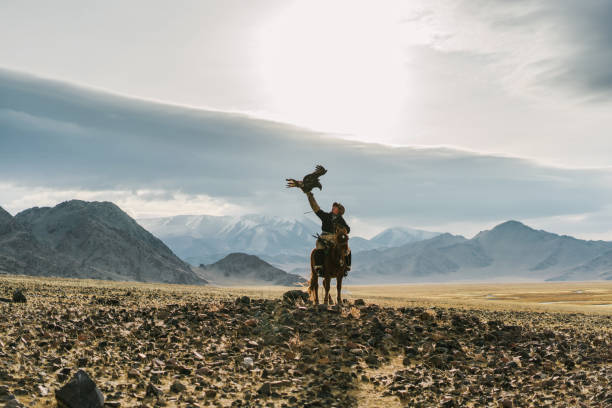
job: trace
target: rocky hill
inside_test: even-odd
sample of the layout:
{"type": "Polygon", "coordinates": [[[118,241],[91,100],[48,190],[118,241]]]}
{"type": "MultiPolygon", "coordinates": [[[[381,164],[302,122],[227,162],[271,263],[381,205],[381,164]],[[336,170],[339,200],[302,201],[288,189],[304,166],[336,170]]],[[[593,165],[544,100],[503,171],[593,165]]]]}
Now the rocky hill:
{"type": "Polygon", "coordinates": [[[236,285],[238,286],[255,284],[260,285],[271,285],[294,286],[306,283],[306,279],[298,275],[290,274],[273,266],[254,255],[250,255],[243,253],[233,253],[210,265],[202,265],[196,270],[200,276],[214,284],[231,286],[236,285]]]}
{"type": "Polygon", "coordinates": [[[21,274],[40,276],[62,276],[73,271],[76,266],[74,262],[40,243],[28,229],[16,221],[10,214],[0,207],[0,273],[21,274]]]}
{"type": "Polygon", "coordinates": [[[190,266],[179,259],[158,239],[141,227],[117,206],[109,202],[90,202],[71,200],[53,207],[33,208],[26,210],[9,219],[6,212],[2,216],[2,251],[6,272],[36,275],[158,282],[193,284],[207,283],[192,271],[190,266]],[[13,266],[9,265],[12,258],[13,266]]]}

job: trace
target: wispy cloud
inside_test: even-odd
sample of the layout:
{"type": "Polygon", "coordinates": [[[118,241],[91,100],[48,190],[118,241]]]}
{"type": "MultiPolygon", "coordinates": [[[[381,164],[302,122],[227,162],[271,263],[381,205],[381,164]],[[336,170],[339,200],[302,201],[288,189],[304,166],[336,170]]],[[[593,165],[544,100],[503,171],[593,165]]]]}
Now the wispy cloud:
{"type": "Polygon", "coordinates": [[[500,78],[509,90],[521,92],[526,96],[532,95],[538,88],[541,93],[558,95],[560,90],[568,91],[579,100],[610,102],[612,98],[612,79],[609,68],[612,63],[612,27],[609,23],[612,18],[612,3],[605,0],[582,2],[567,0],[548,2],[507,1],[499,0],[442,0],[438,1],[425,1],[404,20],[405,38],[408,45],[428,46],[441,52],[467,52],[484,59],[487,64],[499,74],[500,78]]]}
{"type": "Polygon", "coordinates": [[[23,210],[35,206],[43,207],[53,206],[61,202],[75,199],[89,201],[111,201],[135,218],[161,217],[172,216],[177,214],[212,215],[243,214],[251,212],[250,209],[237,206],[221,199],[211,197],[204,194],[187,194],[179,191],[163,190],[88,190],[83,188],[73,189],[60,189],[38,186],[29,186],[0,183],[0,196],[2,208],[14,215],[23,210]]]}

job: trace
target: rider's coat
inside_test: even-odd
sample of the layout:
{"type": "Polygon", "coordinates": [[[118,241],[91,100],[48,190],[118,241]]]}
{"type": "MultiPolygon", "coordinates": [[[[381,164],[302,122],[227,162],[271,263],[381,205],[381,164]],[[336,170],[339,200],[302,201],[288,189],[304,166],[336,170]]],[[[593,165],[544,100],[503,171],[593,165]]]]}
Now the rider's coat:
{"type": "Polygon", "coordinates": [[[326,212],[320,209],[315,214],[321,219],[322,223],[322,232],[327,233],[335,234],[335,226],[338,225],[342,226],[347,229],[347,233],[350,233],[350,228],[343,218],[340,214],[334,214],[331,212],[326,212]]]}

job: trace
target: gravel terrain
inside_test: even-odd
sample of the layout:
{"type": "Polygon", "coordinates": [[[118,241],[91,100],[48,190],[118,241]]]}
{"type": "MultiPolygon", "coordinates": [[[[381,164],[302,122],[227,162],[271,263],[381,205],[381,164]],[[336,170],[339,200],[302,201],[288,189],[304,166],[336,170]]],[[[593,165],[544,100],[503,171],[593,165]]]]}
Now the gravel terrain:
{"type": "Polygon", "coordinates": [[[319,407],[390,406],[612,407],[612,315],[603,315],[431,307],[384,307],[353,299],[341,307],[315,307],[297,297],[267,299],[243,296],[225,297],[153,286],[141,287],[56,284],[50,280],[0,280],[0,366],[0,406],[56,406],[55,393],[81,369],[91,377],[103,395],[106,407],[183,406],[319,407]],[[22,290],[27,302],[12,302],[14,291],[22,290]]]}

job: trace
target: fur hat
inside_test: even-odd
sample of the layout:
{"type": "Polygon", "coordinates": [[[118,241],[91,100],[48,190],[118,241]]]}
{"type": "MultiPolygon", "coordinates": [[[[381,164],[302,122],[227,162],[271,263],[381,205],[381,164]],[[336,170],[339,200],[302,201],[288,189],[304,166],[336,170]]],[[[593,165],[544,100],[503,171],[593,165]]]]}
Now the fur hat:
{"type": "Polygon", "coordinates": [[[339,211],[339,214],[342,215],[345,213],[345,209],[343,205],[337,202],[334,202],[332,206],[333,207],[338,207],[339,211]]]}

